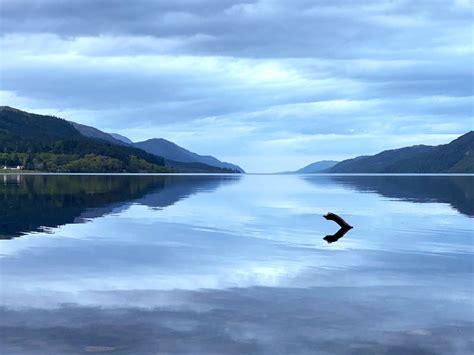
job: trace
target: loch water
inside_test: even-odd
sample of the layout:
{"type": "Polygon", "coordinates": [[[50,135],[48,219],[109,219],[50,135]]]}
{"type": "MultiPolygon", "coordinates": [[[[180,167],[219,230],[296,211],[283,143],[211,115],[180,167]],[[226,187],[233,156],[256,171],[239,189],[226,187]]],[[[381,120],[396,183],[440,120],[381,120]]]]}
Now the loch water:
{"type": "Polygon", "coordinates": [[[115,354],[408,354],[474,354],[474,176],[201,175],[0,175],[0,354],[83,354],[97,352],[115,354]],[[334,243],[328,243],[323,238],[338,232],[338,225],[322,217],[328,211],[339,215],[355,227],[334,243]]]}

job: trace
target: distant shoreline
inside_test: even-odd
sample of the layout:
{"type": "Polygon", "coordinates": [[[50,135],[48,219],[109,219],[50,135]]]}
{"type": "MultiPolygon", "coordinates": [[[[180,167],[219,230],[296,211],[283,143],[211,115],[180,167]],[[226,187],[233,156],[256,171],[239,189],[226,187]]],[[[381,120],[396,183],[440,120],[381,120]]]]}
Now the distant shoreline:
{"type": "Polygon", "coordinates": [[[279,176],[470,176],[474,177],[474,173],[302,173],[300,174],[296,173],[292,174],[284,173],[132,173],[128,172],[120,173],[100,173],[94,172],[80,173],[58,172],[25,171],[20,171],[11,170],[7,171],[3,171],[0,175],[62,175],[66,176],[70,175],[83,176],[102,176],[100,175],[109,176],[192,176],[196,175],[201,176],[232,176],[255,175],[259,175],[264,176],[268,175],[279,176]]]}
{"type": "Polygon", "coordinates": [[[132,173],[128,172],[120,173],[98,173],[94,172],[84,173],[60,172],[27,172],[23,171],[21,172],[12,171],[0,173],[0,175],[42,175],[49,176],[47,175],[72,176],[72,175],[79,176],[101,176],[99,175],[108,176],[162,176],[193,175],[197,175],[201,176],[206,175],[210,175],[223,176],[221,175],[230,176],[240,176],[246,174],[238,173],[132,173]]]}

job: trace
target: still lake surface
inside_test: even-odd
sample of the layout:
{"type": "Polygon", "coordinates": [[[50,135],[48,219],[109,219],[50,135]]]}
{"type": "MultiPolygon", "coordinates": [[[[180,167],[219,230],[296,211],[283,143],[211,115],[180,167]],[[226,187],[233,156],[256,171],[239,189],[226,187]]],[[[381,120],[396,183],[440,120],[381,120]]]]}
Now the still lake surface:
{"type": "Polygon", "coordinates": [[[288,175],[200,176],[102,176],[0,175],[0,353],[5,354],[78,354],[96,352],[124,354],[474,354],[474,176],[300,176],[288,175]],[[354,228],[336,243],[328,244],[322,237],[336,233],[338,225],[321,217],[329,211],[342,215],[354,228]]]}

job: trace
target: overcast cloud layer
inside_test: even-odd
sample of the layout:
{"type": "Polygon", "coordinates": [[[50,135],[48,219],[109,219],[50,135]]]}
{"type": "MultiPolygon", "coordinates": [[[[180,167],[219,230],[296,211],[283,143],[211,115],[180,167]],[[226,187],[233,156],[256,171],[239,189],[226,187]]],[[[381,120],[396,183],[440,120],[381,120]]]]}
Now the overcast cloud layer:
{"type": "Polygon", "coordinates": [[[341,159],[406,145],[445,143],[473,128],[473,0],[376,0],[372,1],[286,0],[235,1],[231,0],[119,1],[97,0],[1,0],[0,103],[35,112],[52,114],[109,131],[123,134],[136,141],[161,136],[199,153],[212,155],[239,164],[249,172],[291,170],[320,159],[341,159]]]}

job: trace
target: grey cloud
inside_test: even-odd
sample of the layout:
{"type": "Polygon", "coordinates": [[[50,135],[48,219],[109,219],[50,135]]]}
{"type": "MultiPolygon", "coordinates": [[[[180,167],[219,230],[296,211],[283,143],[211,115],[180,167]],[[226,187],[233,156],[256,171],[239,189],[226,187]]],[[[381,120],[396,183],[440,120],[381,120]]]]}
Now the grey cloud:
{"type": "MultiPolygon", "coordinates": [[[[291,127],[284,121],[278,123],[278,115],[297,121],[303,119],[305,124],[318,125],[320,134],[331,127],[333,133],[342,133],[353,127],[361,116],[361,123],[370,127],[369,117],[388,117],[410,115],[444,117],[448,114],[457,119],[464,119],[472,117],[472,104],[468,97],[472,95],[471,73],[460,65],[455,69],[439,67],[434,63],[410,65],[403,69],[382,66],[379,70],[388,72],[381,74],[361,69],[349,70],[349,62],[338,72],[337,65],[332,64],[322,78],[317,76],[312,78],[308,68],[301,68],[301,80],[276,85],[241,81],[219,68],[228,66],[227,61],[219,62],[210,72],[198,62],[193,66],[178,68],[160,68],[160,57],[152,58],[145,62],[131,58],[129,62],[108,60],[93,61],[86,57],[76,57],[62,62],[27,59],[14,61],[3,66],[2,75],[2,89],[42,102],[46,107],[103,110],[102,118],[106,118],[108,110],[113,110],[112,117],[118,127],[127,124],[130,116],[134,116],[137,123],[145,124],[188,121],[210,116],[234,115],[236,120],[266,122],[274,127],[282,125],[289,129],[298,127],[297,122],[291,127]],[[317,104],[321,102],[322,108],[332,100],[348,100],[363,106],[345,111],[320,109],[317,104]],[[449,96],[454,96],[451,101],[456,103],[456,96],[466,96],[455,105],[450,103],[449,96]],[[334,122],[342,118],[341,126],[346,130],[337,130],[334,122]],[[142,64],[151,65],[150,69],[137,70],[142,64]],[[440,100],[437,96],[444,96],[447,100],[440,100]],[[371,108],[375,99],[377,107],[371,108]],[[351,123],[347,125],[347,118],[351,118],[351,123]],[[326,120],[332,116],[331,124],[326,120]]],[[[261,130],[268,129],[267,125],[261,125],[261,130]]],[[[253,64],[239,64],[238,68],[253,64]]]]}
{"type": "Polygon", "coordinates": [[[131,2],[91,1],[4,1],[2,5],[2,22],[1,29],[3,33],[52,33],[67,37],[109,35],[125,35],[163,37],[189,37],[197,34],[206,35],[200,39],[181,49],[182,53],[207,54],[252,57],[350,57],[367,55],[384,57],[383,53],[390,52],[397,56],[405,52],[407,43],[418,49],[432,47],[444,32],[443,26],[462,26],[466,29],[471,19],[468,9],[457,9],[453,2],[418,1],[415,5],[405,1],[368,1],[362,4],[342,1],[336,5],[331,1],[294,1],[290,3],[276,0],[258,1],[154,1],[144,0],[131,2]]]}

